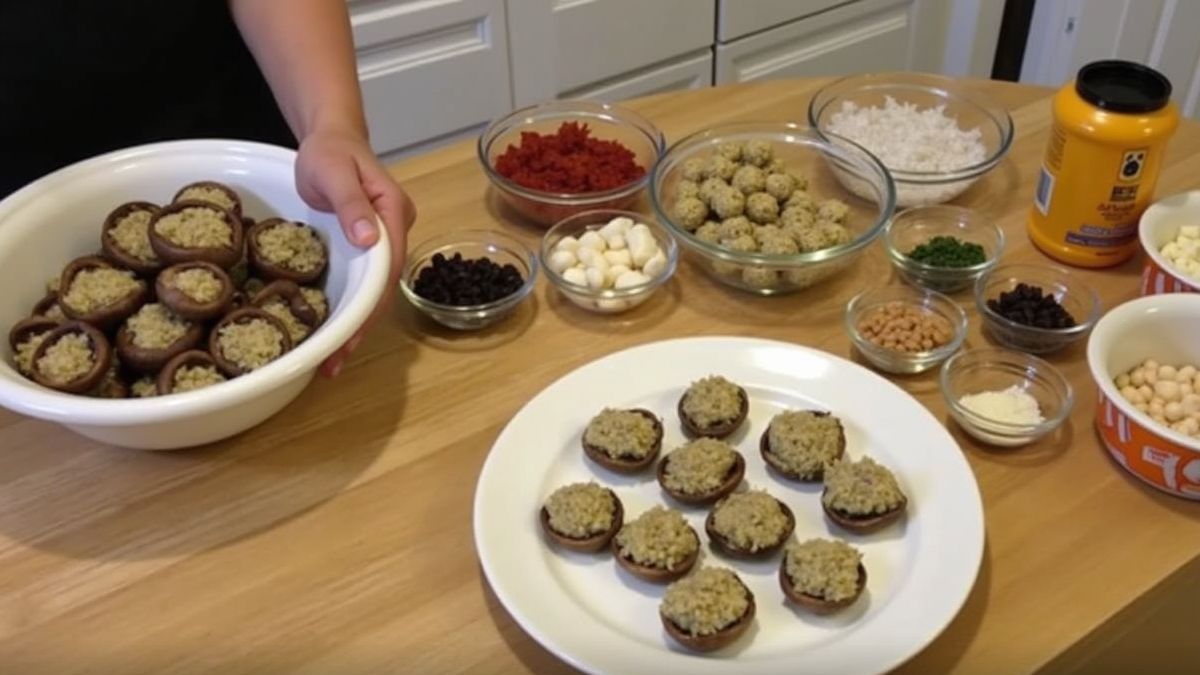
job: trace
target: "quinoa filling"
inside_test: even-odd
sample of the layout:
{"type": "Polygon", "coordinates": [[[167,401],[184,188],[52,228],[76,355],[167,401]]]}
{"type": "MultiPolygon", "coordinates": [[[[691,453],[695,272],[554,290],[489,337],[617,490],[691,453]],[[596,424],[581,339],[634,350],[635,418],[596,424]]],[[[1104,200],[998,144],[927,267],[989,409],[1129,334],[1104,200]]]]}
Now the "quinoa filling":
{"type": "Polygon", "coordinates": [[[194,267],[180,271],[174,275],[173,286],[178,289],[192,300],[198,303],[205,304],[213,302],[219,298],[224,287],[222,281],[209,270],[198,267],[194,267]]]}
{"type": "Polygon", "coordinates": [[[44,340],[47,335],[52,329],[48,328],[46,330],[28,335],[24,340],[17,344],[14,354],[14,360],[19,372],[28,375],[32,373],[33,361],[33,355],[44,340]]]}
{"type": "Polygon", "coordinates": [[[824,479],[825,487],[822,498],[823,502],[828,508],[854,516],[868,516],[887,513],[901,507],[906,500],[892,472],[869,457],[864,457],[858,461],[842,461],[832,464],[826,471],[824,479]]]}
{"type": "Polygon", "coordinates": [[[667,456],[663,477],[664,484],[668,489],[686,494],[701,495],[717,489],[724,483],[736,462],[737,452],[728,444],[719,440],[707,438],[699,438],[675,450],[667,456]]]}
{"type": "Polygon", "coordinates": [[[156,383],[154,379],[150,377],[143,377],[131,383],[130,390],[134,398],[146,398],[153,397],[158,395],[156,383]]]}
{"type": "Polygon", "coordinates": [[[665,591],[660,608],[661,614],[684,631],[693,636],[711,635],[733,624],[743,617],[749,609],[750,599],[746,589],[730,569],[705,567],[685,578],[671,584],[665,591]]]}
{"type": "Polygon", "coordinates": [[[302,273],[311,272],[320,268],[325,263],[325,253],[323,245],[315,231],[306,225],[289,221],[285,221],[270,227],[258,233],[256,241],[260,255],[269,262],[302,273]]]}
{"type": "Polygon", "coordinates": [[[223,190],[214,187],[206,186],[193,186],[182,191],[179,195],[176,201],[200,201],[215,205],[225,209],[232,210],[236,208],[236,202],[223,190]]]}
{"type": "Polygon", "coordinates": [[[584,433],[584,442],[600,450],[609,456],[614,458],[643,459],[652,453],[659,438],[658,429],[650,418],[640,413],[628,410],[605,409],[590,421],[584,433]]]}
{"type": "Polygon", "coordinates": [[[787,535],[789,520],[776,499],[763,491],[751,491],[742,493],[734,493],[718,503],[713,512],[712,528],[740,549],[754,552],[777,545],[787,535]]]}
{"type": "Polygon", "coordinates": [[[328,316],[328,299],[324,292],[317,288],[305,287],[301,287],[301,295],[316,312],[319,320],[324,321],[328,316]]]}
{"type": "Polygon", "coordinates": [[[735,419],[740,415],[742,402],[740,388],[735,384],[720,376],[710,376],[693,383],[685,393],[682,405],[683,412],[692,423],[701,428],[706,428],[735,419]]]}
{"type": "Polygon", "coordinates": [[[834,602],[852,598],[858,594],[859,566],[861,562],[861,553],[853,547],[842,541],[817,538],[789,547],[785,560],[785,572],[795,591],[802,594],[834,602]]]}
{"type": "Polygon", "coordinates": [[[128,297],[138,289],[138,284],[132,272],[106,267],[98,267],[82,270],[74,275],[66,292],[59,301],[75,311],[86,314],[111,305],[128,297]]]}
{"type": "Polygon", "coordinates": [[[219,248],[232,246],[233,231],[230,225],[221,214],[210,208],[196,207],[187,207],[159,218],[155,224],[156,231],[173,244],[188,248],[219,248]]]}
{"type": "Polygon", "coordinates": [[[297,344],[309,335],[310,329],[308,325],[303,322],[293,314],[288,304],[277,298],[262,305],[261,309],[280,320],[286,328],[293,343],[297,344]]]}
{"type": "Polygon", "coordinates": [[[158,303],[150,303],[143,306],[127,320],[126,326],[129,331],[133,345],[143,349],[165,349],[174,344],[186,334],[190,327],[189,323],[171,312],[164,306],[158,303]]]}
{"type": "Polygon", "coordinates": [[[576,539],[582,539],[606,532],[612,527],[616,506],[611,492],[593,482],[572,484],[560,488],[550,495],[545,505],[551,529],[564,536],[576,539]]]}
{"type": "Polygon", "coordinates": [[[71,333],[61,337],[48,347],[36,363],[37,372],[41,374],[53,385],[66,385],[88,374],[95,363],[95,356],[89,338],[81,333],[71,333]]]}
{"type": "Polygon", "coordinates": [[[699,542],[696,535],[680,513],[661,506],[655,506],[621,528],[615,539],[620,555],[641,565],[671,570],[676,568],[698,550],[699,542]]]}
{"type": "Polygon", "coordinates": [[[152,263],[157,261],[157,257],[151,247],[149,240],[149,223],[153,216],[153,212],[146,210],[135,210],[120,218],[113,227],[108,230],[108,236],[119,249],[139,260],[152,263]]]}
{"type": "Polygon", "coordinates": [[[778,415],[771,421],[768,432],[769,451],[786,469],[802,476],[813,476],[822,472],[837,459],[842,450],[842,428],[839,420],[831,415],[819,415],[811,411],[788,411],[778,415]]]}
{"type": "Polygon", "coordinates": [[[179,393],[196,390],[224,382],[226,378],[222,375],[212,365],[190,366],[185,365],[178,368],[174,374],[172,392],[179,393]]]}
{"type": "Polygon", "coordinates": [[[246,370],[254,370],[263,366],[281,356],[283,352],[283,336],[276,327],[264,320],[256,318],[243,323],[230,323],[220,328],[217,342],[223,356],[240,368],[246,370]]]}

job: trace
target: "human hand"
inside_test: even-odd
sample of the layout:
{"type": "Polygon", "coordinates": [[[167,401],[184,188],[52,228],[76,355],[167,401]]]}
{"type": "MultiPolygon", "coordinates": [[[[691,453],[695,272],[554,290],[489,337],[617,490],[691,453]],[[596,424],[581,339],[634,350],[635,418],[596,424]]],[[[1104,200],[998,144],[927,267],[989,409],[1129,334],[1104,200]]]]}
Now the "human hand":
{"type": "Polygon", "coordinates": [[[364,137],[353,131],[318,131],[308,134],[301,142],[295,168],[296,180],[300,196],[315,209],[335,213],[346,236],[352,244],[365,248],[372,246],[379,240],[376,213],[386,227],[391,251],[391,266],[385,291],[371,319],[321,365],[321,372],[328,377],[337,377],[346,359],[359,345],[365,331],[374,320],[390,306],[405,261],[407,232],[415,220],[416,210],[410,198],[378,161],[364,137]]]}

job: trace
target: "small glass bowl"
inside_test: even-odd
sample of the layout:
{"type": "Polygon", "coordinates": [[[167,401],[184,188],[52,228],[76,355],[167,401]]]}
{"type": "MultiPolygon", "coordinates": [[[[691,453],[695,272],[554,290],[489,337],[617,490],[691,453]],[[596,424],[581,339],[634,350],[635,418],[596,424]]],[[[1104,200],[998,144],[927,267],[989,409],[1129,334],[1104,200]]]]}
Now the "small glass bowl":
{"type": "Polygon", "coordinates": [[[1063,375],[1049,363],[1035,356],[1002,349],[987,348],[962,351],[946,361],[940,372],[940,387],[951,415],[966,432],[979,441],[995,446],[1014,447],[1033,442],[1058,428],[1069,415],[1074,403],[1073,389],[1063,375]],[[1044,420],[1035,424],[1016,424],[980,415],[961,404],[959,399],[965,395],[1008,389],[1012,386],[1020,387],[1036,399],[1044,420]]]}
{"type": "Polygon", "coordinates": [[[976,283],[974,292],[977,308],[983,320],[984,332],[993,340],[1006,347],[1033,354],[1041,354],[1054,352],[1086,336],[1101,314],[1101,304],[1097,294],[1066,270],[1052,265],[1011,264],[997,267],[981,275],[976,283]],[[1018,323],[1003,317],[988,306],[988,300],[998,298],[1000,293],[1014,290],[1020,282],[1041,287],[1045,293],[1052,295],[1075,319],[1076,325],[1070,328],[1056,329],[1039,328],[1018,323]]]}
{"type": "Polygon", "coordinates": [[[400,284],[401,291],[412,304],[436,322],[455,330],[477,330],[491,325],[509,316],[530,294],[534,287],[538,270],[538,260],[529,248],[512,236],[493,230],[476,229],[456,231],[438,235],[409,250],[406,268],[400,284]],[[499,265],[513,264],[525,280],[522,286],[512,294],[489,303],[470,306],[453,306],[430,301],[417,295],[412,288],[420,271],[431,263],[433,257],[438,254],[450,257],[457,253],[468,259],[486,256],[499,265]]]}
{"type": "Polygon", "coordinates": [[[923,108],[943,107],[946,115],[953,117],[962,129],[978,128],[985,151],[985,158],[976,164],[951,171],[905,171],[888,167],[896,186],[896,202],[899,207],[921,206],[947,202],[959,196],[984,174],[993,169],[1010,149],[1014,135],[1014,127],[1008,111],[981,95],[967,82],[943,76],[920,73],[895,72],[889,73],[853,75],[833,81],[815,94],[808,107],[808,123],[830,139],[840,138],[828,131],[831,116],[840,111],[846,102],[862,107],[882,106],[887,97],[923,108]]]}
{"type": "Polygon", "coordinates": [[[678,247],[670,232],[651,216],[627,211],[602,209],[582,212],[563,220],[546,232],[542,239],[540,254],[541,263],[547,277],[568,299],[582,308],[599,313],[618,313],[634,308],[649,299],[659,287],[666,283],[675,272],[678,258],[678,247]],[[588,231],[598,230],[616,217],[628,217],[636,223],[643,223],[647,225],[667,260],[666,266],[661,273],[644,284],[621,289],[593,289],[589,286],[572,283],[556,272],[547,264],[556,244],[566,236],[578,238],[588,231]]]}
{"type": "Polygon", "coordinates": [[[1004,247],[1005,239],[1002,229],[973,210],[955,206],[926,206],[907,209],[895,215],[884,230],[884,244],[890,259],[900,276],[910,283],[942,293],[952,293],[970,287],[980,275],[994,268],[998,263],[1004,247]],[[951,236],[965,242],[977,244],[983,247],[987,260],[976,265],[958,268],[933,266],[910,258],[908,253],[918,246],[937,236],[951,236]]]}
{"type": "Polygon", "coordinates": [[[537,224],[548,227],[559,221],[582,211],[598,209],[624,209],[632,206],[649,183],[653,167],[666,149],[665,137],[651,122],[630,110],[612,104],[580,100],[564,100],[550,102],[519,109],[491,123],[480,136],[477,143],[477,155],[486,176],[505,202],[524,217],[537,224]],[[608,191],[577,194],[554,193],[524,187],[500,175],[495,168],[495,161],[509,146],[519,144],[522,132],[553,134],[563,122],[581,122],[589,126],[595,138],[620,142],[634,153],[635,159],[646,171],[644,177],[608,191]]]}
{"type": "Polygon", "coordinates": [[[852,298],[846,306],[844,317],[845,328],[853,344],[864,357],[880,370],[898,374],[916,374],[930,369],[948,358],[962,346],[967,334],[967,316],[958,304],[946,296],[937,292],[905,286],[890,286],[865,291],[852,298]],[[924,352],[908,353],[885,348],[870,342],[858,329],[859,321],[869,313],[889,303],[896,301],[922,308],[947,320],[952,327],[952,336],[947,344],[924,352]]]}

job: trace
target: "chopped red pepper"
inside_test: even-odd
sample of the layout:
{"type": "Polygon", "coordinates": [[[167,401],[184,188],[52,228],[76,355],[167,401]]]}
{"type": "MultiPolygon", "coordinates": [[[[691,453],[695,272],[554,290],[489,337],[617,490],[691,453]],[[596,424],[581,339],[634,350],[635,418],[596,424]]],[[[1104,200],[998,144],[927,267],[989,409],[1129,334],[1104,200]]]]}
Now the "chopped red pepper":
{"type": "Polygon", "coordinates": [[[589,126],[578,122],[564,122],[553,135],[522,131],[519,145],[511,145],[496,159],[495,168],[500,175],[524,187],[541,191],[572,194],[607,191],[626,185],[643,177],[647,170],[637,163],[634,152],[618,141],[593,138],[589,126]]]}

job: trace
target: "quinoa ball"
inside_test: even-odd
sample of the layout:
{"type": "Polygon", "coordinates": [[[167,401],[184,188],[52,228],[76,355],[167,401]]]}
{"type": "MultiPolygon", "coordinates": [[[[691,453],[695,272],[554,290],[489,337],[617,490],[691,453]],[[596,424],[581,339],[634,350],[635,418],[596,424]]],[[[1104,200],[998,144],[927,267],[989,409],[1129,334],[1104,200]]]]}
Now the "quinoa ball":
{"type": "Polygon", "coordinates": [[[772,146],[766,141],[756,139],[748,142],[743,151],[743,160],[748,163],[758,167],[765,167],[769,165],[774,158],[772,146]]]}
{"type": "Polygon", "coordinates": [[[736,171],[731,181],[732,187],[747,195],[757,192],[761,192],[765,189],[767,177],[763,170],[757,167],[750,165],[742,165],[736,171]]]}
{"type": "Polygon", "coordinates": [[[780,227],[776,225],[759,225],[754,227],[753,235],[760,244],[769,239],[776,237],[784,236],[780,227]]]}
{"type": "Polygon", "coordinates": [[[751,235],[747,234],[733,239],[722,239],[722,246],[730,251],[739,252],[756,252],[758,249],[758,244],[751,235]]]}
{"type": "Polygon", "coordinates": [[[784,228],[806,228],[812,225],[816,222],[816,215],[810,210],[800,207],[791,206],[784,209],[780,215],[780,222],[784,228]]]}
{"type": "Polygon", "coordinates": [[[685,161],[682,167],[682,176],[684,180],[695,182],[702,181],[705,177],[704,172],[705,164],[705,160],[698,158],[692,158],[685,161]]]}
{"type": "Polygon", "coordinates": [[[714,221],[707,221],[700,227],[694,233],[697,239],[707,243],[717,245],[721,241],[720,232],[720,224],[714,221]]]}
{"type": "Polygon", "coordinates": [[[695,197],[683,197],[676,201],[674,209],[674,214],[676,218],[682,226],[690,231],[695,229],[703,224],[708,214],[708,208],[703,201],[695,197]]]}
{"type": "Polygon", "coordinates": [[[699,183],[689,180],[681,180],[677,189],[677,198],[690,197],[700,198],[700,188],[699,183]]]}
{"type": "Polygon", "coordinates": [[[843,223],[849,214],[850,208],[845,202],[837,199],[830,199],[821,203],[818,209],[818,215],[819,219],[839,223],[843,223]]]}
{"type": "Polygon", "coordinates": [[[719,230],[720,239],[725,240],[730,240],[749,235],[753,236],[754,230],[754,226],[748,219],[743,216],[738,216],[724,220],[720,224],[719,230]]]}
{"type": "Polygon", "coordinates": [[[698,197],[707,204],[711,204],[713,197],[723,191],[731,189],[729,184],[725,181],[719,178],[714,177],[704,179],[700,184],[698,197]]]}
{"type": "Polygon", "coordinates": [[[795,255],[800,252],[799,247],[796,241],[790,237],[782,234],[776,236],[760,239],[760,251],[765,254],[774,255],[795,255]]]}
{"type": "Polygon", "coordinates": [[[786,171],[786,166],[782,159],[776,157],[770,160],[763,168],[767,173],[782,173],[786,171]]]}
{"type": "Polygon", "coordinates": [[[790,196],[785,204],[786,208],[801,208],[815,213],[818,207],[816,200],[810,193],[798,188],[790,196]]]}
{"type": "Polygon", "coordinates": [[[765,191],[779,202],[785,202],[791,195],[795,189],[794,179],[789,175],[785,173],[774,173],[767,175],[765,181],[765,191]]]}
{"type": "Polygon", "coordinates": [[[746,267],[742,269],[742,278],[743,282],[749,285],[757,287],[769,287],[773,286],[777,283],[779,276],[779,272],[774,269],[763,267],[746,267]]]}
{"type": "Polygon", "coordinates": [[[784,173],[788,175],[792,178],[795,191],[796,190],[806,190],[809,184],[808,179],[803,175],[793,171],[781,170],[776,173],[784,173]]]}
{"type": "Polygon", "coordinates": [[[743,147],[742,143],[730,141],[719,144],[717,150],[718,154],[733,162],[738,162],[742,159],[743,147]]]}
{"type": "Polygon", "coordinates": [[[850,234],[844,227],[838,224],[823,221],[817,223],[805,230],[796,241],[802,252],[810,252],[824,249],[850,242],[850,234]]]}
{"type": "Polygon", "coordinates": [[[777,222],[779,215],[779,205],[775,198],[763,191],[749,195],[745,200],[744,209],[747,216],[753,221],[762,224],[777,222]]]}
{"type": "Polygon", "coordinates": [[[734,162],[718,154],[714,154],[707,161],[704,168],[704,175],[710,178],[714,177],[719,178],[725,181],[730,181],[736,170],[738,165],[734,162]]]}
{"type": "Polygon", "coordinates": [[[747,201],[744,195],[738,190],[732,188],[728,188],[714,195],[711,200],[711,206],[716,215],[723,219],[732,218],[743,214],[747,205],[747,201]]]}

